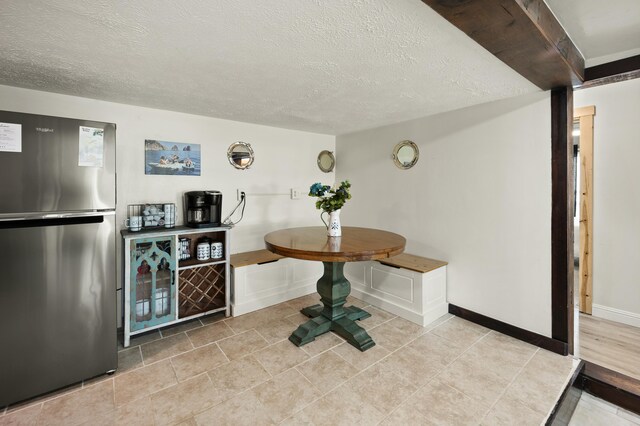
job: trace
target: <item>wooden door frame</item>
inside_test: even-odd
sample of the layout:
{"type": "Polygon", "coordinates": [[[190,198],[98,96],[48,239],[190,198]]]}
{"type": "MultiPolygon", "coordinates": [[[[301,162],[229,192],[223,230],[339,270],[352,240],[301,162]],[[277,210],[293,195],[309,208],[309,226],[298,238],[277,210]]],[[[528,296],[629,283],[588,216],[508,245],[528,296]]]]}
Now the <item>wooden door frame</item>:
{"type": "Polygon", "coordinates": [[[593,200],[594,195],[593,191],[594,139],[594,126],[595,106],[587,106],[574,109],[574,121],[579,123],[580,134],[579,141],[580,185],[579,203],[580,207],[579,256],[579,311],[585,313],[592,314],[593,290],[593,200]]]}

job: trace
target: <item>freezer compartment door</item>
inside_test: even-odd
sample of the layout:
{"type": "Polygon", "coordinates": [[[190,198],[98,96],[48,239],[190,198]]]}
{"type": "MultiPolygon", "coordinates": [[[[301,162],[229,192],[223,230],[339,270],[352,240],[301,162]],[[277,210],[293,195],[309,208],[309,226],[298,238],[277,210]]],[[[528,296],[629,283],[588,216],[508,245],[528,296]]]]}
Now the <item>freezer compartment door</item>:
{"type": "Polygon", "coordinates": [[[0,152],[0,173],[3,177],[3,183],[0,187],[0,213],[45,212],[114,209],[116,204],[115,181],[115,125],[105,123],[0,111],[0,123],[21,124],[21,152],[0,152]],[[93,150],[100,151],[98,142],[80,144],[80,126],[103,129],[102,144],[102,167],[79,165],[81,156],[85,165],[87,159],[98,159],[93,150]],[[83,156],[79,155],[82,148],[83,156]]]}
{"type": "Polygon", "coordinates": [[[116,298],[115,214],[101,215],[0,222],[0,343],[0,406],[29,398],[117,369],[116,298]]]}

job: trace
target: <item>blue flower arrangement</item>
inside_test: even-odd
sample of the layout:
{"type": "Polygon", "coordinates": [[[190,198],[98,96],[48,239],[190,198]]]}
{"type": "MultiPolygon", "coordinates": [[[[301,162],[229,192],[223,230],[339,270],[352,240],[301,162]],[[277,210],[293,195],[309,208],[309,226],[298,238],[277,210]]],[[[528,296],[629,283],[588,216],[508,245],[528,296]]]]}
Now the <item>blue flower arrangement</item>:
{"type": "Polygon", "coordinates": [[[348,180],[344,180],[338,188],[332,188],[328,185],[323,185],[320,183],[314,183],[310,188],[309,196],[318,197],[316,204],[316,208],[328,213],[341,209],[348,199],[351,199],[351,195],[349,189],[351,185],[348,180]]]}

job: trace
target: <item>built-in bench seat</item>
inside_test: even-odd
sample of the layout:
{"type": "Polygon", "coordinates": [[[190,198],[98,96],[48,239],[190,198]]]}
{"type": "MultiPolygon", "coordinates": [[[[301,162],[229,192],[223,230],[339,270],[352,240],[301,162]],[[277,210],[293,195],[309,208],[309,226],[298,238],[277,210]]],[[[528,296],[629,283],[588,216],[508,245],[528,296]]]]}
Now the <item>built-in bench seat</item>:
{"type": "Polygon", "coordinates": [[[351,284],[351,294],[372,305],[393,313],[412,322],[425,326],[448,312],[446,292],[446,274],[447,262],[404,253],[393,257],[376,261],[354,262],[345,264],[345,275],[351,284]]]}
{"type": "MultiPolygon", "coordinates": [[[[345,275],[351,283],[351,293],[358,298],[413,322],[424,326],[443,315],[447,312],[446,289],[446,272],[447,262],[404,253],[393,257],[375,261],[351,262],[345,264],[345,275]]],[[[232,315],[236,316],[309,294],[316,292],[316,282],[323,272],[322,263],[286,258],[264,249],[231,255],[231,299],[232,315]]]]}
{"type": "Polygon", "coordinates": [[[448,262],[423,257],[404,253],[390,258],[378,260],[381,264],[397,268],[402,268],[421,273],[427,273],[447,265],[448,262]]]}
{"type": "Polygon", "coordinates": [[[285,258],[282,256],[265,249],[261,249],[263,250],[258,250],[240,253],[232,254],[230,260],[231,266],[236,267],[236,268],[245,266],[254,265],[259,265],[276,261],[285,258]]]}
{"type": "Polygon", "coordinates": [[[309,294],[316,292],[316,282],[323,273],[323,267],[321,262],[312,262],[283,257],[265,249],[253,251],[231,254],[231,308],[233,316],[237,316],[309,294]]]}

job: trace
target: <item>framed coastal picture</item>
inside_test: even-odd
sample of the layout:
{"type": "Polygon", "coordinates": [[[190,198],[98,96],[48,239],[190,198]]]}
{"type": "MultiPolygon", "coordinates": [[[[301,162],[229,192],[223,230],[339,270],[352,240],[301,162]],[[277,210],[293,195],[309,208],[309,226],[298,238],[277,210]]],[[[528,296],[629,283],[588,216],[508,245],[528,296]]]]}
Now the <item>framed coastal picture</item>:
{"type": "Polygon", "coordinates": [[[150,175],[179,175],[200,176],[201,172],[201,153],[200,144],[191,144],[147,139],[145,142],[145,174],[150,175]]]}

